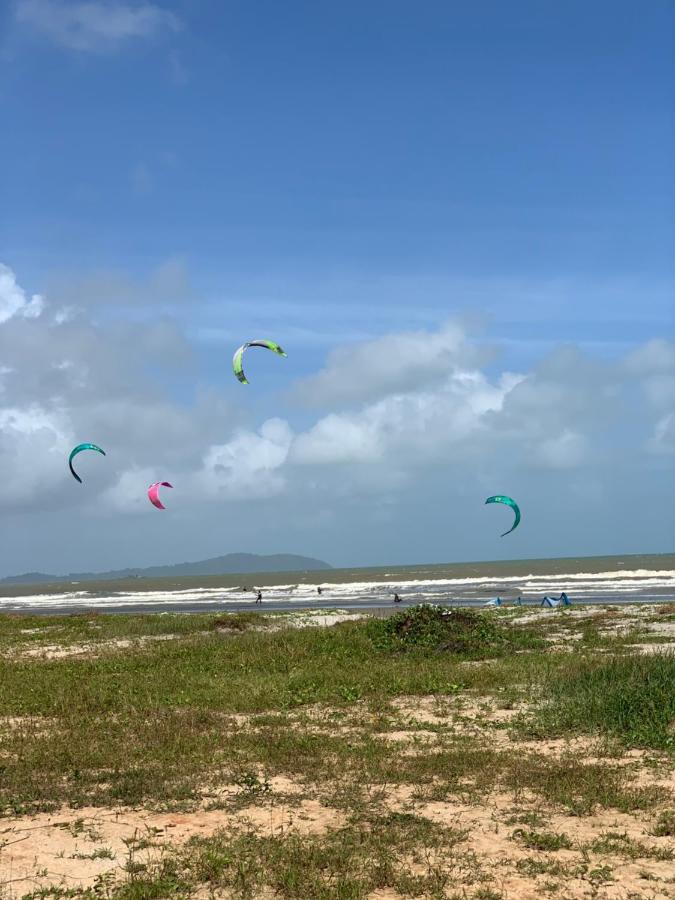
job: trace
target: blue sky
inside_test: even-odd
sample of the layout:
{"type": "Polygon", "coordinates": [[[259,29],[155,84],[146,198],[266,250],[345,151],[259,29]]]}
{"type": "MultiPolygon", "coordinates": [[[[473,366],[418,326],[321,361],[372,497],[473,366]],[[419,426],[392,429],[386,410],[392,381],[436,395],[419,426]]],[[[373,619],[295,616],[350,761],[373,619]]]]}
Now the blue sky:
{"type": "Polygon", "coordinates": [[[48,347],[43,378],[21,379],[18,358],[1,397],[6,408],[46,416],[40,430],[14,422],[5,436],[5,454],[16,459],[15,429],[36,470],[72,437],[93,441],[94,404],[126,403],[129,421],[150,402],[203,438],[203,456],[159,422],[145,455],[133,444],[121,410],[115,435],[132,469],[116,464],[99,486],[103,498],[130,487],[156,465],[193,486],[182,507],[152,535],[133,503],[112,505],[107,515],[46,475],[5,498],[17,540],[0,569],[77,567],[77,558],[54,537],[60,521],[81,536],[84,568],[206,556],[229,550],[312,552],[340,564],[671,549],[675,520],[668,509],[610,530],[607,503],[619,480],[630,479],[636,507],[654,505],[671,471],[675,423],[674,307],[675,12],[672,3],[488,2],[180,2],[16,0],[0,6],[0,261],[11,274],[6,291],[45,298],[41,316],[12,313],[0,341],[15,348],[48,347]],[[566,510],[560,536],[524,533],[519,544],[484,543],[483,523],[470,535],[438,535],[447,526],[433,503],[441,482],[444,502],[470,516],[472,496],[517,489],[544,512],[550,490],[577,491],[589,524],[580,533],[566,510]],[[198,501],[208,450],[257,433],[275,416],[291,431],[270,441],[284,459],[232,477],[217,493],[242,526],[214,540],[212,523],[224,515],[220,505],[198,501]],[[487,410],[473,397],[472,448],[455,452],[469,425],[439,437],[419,411],[428,403],[450,422],[459,371],[478,373],[495,388],[506,372],[524,379],[487,410]],[[226,372],[233,347],[253,336],[272,336],[289,349],[289,360],[255,358],[256,382],[244,399],[226,372]],[[382,335],[424,356],[420,331],[441,348],[426,375],[412,368],[408,387],[381,367],[382,335]],[[533,384],[551,393],[559,414],[546,433],[531,423],[540,403],[523,397],[533,384]],[[268,519],[266,489],[298,512],[292,528],[282,535],[268,519]],[[342,397],[330,380],[346,378],[341,360],[356,354],[364,390],[342,397]],[[359,444],[351,459],[327,459],[315,438],[331,426],[330,442],[359,444]],[[414,400],[409,434],[391,437],[392,410],[414,400]],[[100,341],[112,349],[105,377],[90,371],[100,341]],[[49,372],[76,369],[87,386],[70,381],[55,391],[49,372]],[[455,450],[417,466],[429,443],[442,449],[447,439],[455,450]],[[160,350],[130,360],[136,333],[160,350]],[[331,487],[352,480],[348,499],[329,503],[331,487]],[[353,523],[376,506],[381,518],[361,532],[353,523]],[[107,542],[90,539],[91,516],[98,516],[107,542]],[[595,397],[597,410],[580,412],[579,392],[595,397]],[[527,453],[512,438],[519,427],[527,432],[527,453]],[[547,475],[532,471],[534,457],[549,461],[547,475]],[[459,344],[446,329],[450,321],[463,331],[459,344]],[[568,453],[542,450],[549,438],[568,453]],[[368,465],[384,476],[374,489],[368,465]],[[614,403],[616,418],[596,426],[614,403]],[[560,352],[581,355],[558,365],[560,352]],[[500,447],[515,455],[505,467],[500,447]]]}

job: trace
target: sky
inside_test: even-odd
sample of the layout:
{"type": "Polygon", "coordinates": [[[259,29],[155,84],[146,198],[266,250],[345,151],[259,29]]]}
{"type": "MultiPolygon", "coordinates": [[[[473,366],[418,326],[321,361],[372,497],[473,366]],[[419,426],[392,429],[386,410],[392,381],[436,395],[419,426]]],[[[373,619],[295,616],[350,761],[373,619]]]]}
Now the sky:
{"type": "Polygon", "coordinates": [[[670,0],[594,2],[383,0],[364,2],[199,0],[157,3],[132,0],[0,0],[0,517],[0,576],[27,571],[69,572],[198,560],[230,552],[299,553],[350,566],[673,551],[675,532],[675,7],[670,0]],[[252,338],[271,338],[287,349],[287,359],[255,348],[246,355],[247,387],[233,377],[230,358],[238,345],[252,338]],[[524,514],[518,530],[501,539],[512,518],[508,508],[483,505],[487,495],[515,496],[524,514]],[[86,440],[107,450],[78,456],[81,485],[67,471],[69,449],[86,440]],[[163,512],[148,503],[146,488],[155,480],[169,480],[163,512]]]}

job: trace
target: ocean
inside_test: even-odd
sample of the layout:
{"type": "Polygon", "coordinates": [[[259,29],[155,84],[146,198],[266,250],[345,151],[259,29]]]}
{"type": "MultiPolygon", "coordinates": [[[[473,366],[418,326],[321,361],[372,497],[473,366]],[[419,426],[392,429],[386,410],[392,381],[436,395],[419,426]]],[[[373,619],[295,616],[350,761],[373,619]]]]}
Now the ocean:
{"type": "Polygon", "coordinates": [[[8,586],[0,589],[0,613],[67,614],[92,611],[133,613],[168,612],[285,611],[303,609],[362,609],[392,606],[394,592],[399,594],[402,606],[424,603],[477,607],[498,596],[507,603],[521,596],[525,604],[538,604],[545,595],[558,595],[564,590],[574,603],[598,603],[671,602],[675,600],[675,554],[658,554],[395,566],[304,572],[265,573],[179,578],[137,578],[105,582],[98,581],[8,586]],[[255,605],[255,590],[262,590],[262,604],[255,605]]]}

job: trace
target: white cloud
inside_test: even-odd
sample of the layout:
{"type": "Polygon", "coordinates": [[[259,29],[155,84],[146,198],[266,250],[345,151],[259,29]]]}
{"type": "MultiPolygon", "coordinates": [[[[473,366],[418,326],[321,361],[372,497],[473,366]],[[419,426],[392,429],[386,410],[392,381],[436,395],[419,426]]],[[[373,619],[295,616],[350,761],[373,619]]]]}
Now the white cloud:
{"type": "Polygon", "coordinates": [[[151,3],[128,4],[114,1],[92,0],[88,2],[72,2],[68,0],[19,0],[16,9],[16,17],[18,22],[33,29],[61,47],[86,52],[103,52],[115,49],[132,39],[147,39],[165,31],[177,31],[180,27],[180,22],[174,14],[151,3]]]}
{"type": "Polygon", "coordinates": [[[25,292],[17,283],[15,273],[8,267],[0,263],[0,325],[16,315],[28,318],[36,318],[43,312],[44,302],[42,296],[38,294],[33,295],[29,300],[25,292]]]}
{"type": "Polygon", "coordinates": [[[0,482],[0,503],[6,508],[17,509],[44,506],[46,497],[49,504],[49,496],[61,481],[66,470],[64,461],[73,444],[67,412],[57,409],[47,410],[36,403],[23,408],[9,407],[0,408],[0,466],[3,476],[0,482]]]}
{"type": "Polygon", "coordinates": [[[675,371],[675,342],[662,339],[655,339],[646,343],[629,353],[625,361],[625,367],[631,374],[646,375],[671,372],[675,371]]]}
{"type": "MultiPolygon", "coordinates": [[[[550,488],[588,504],[593,490],[604,497],[615,479],[633,471],[636,495],[658,467],[661,474],[675,459],[674,373],[665,342],[651,342],[623,359],[604,361],[573,347],[560,347],[523,373],[504,372],[475,353],[461,326],[444,325],[435,332],[403,331],[333,353],[320,372],[302,382],[308,400],[326,405],[319,414],[300,413],[300,424],[253,411],[271,407],[271,399],[227,383],[226,363],[219,364],[213,387],[201,382],[186,327],[156,310],[163,297],[183,298],[188,285],[184,267],[172,261],[144,280],[98,278],[60,287],[47,310],[74,307],[71,316],[24,315],[31,304],[10,269],[4,268],[3,308],[12,312],[0,328],[0,467],[0,506],[13,511],[43,541],[33,568],[55,568],[43,559],[69,547],[54,534],[79,529],[78,541],[89,540],[89,530],[106,534],[86,551],[122,565],[151,552],[161,562],[169,540],[180,559],[224,552],[230,549],[292,549],[332,557],[323,529],[331,529],[331,545],[357,548],[363,542],[385,557],[390,543],[418,540],[409,559],[424,545],[418,517],[442,520],[451,506],[470,518],[488,493],[512,492],[531,508],[550,488]],[[157,528],[146,529],[141,512],[156,516],[146,496],[149,483],[167,479],[176,489],[165,493],[170,515],[160,516],[157,528]],[[67,469],[68,452],[75,443],[89,439],[107,450],[105,459],[93,454],[80,462],[85,485],[76,485],[67,469]],[[122,307],[114,306],[118,287],[124,289],[122,307]],[[213,528],[222,515],[227,529],[213,528]],[[155,306],[138,310],[148,297],[155,306]]],[[[73,568],[92,567],[76,559],[73,568]]]]}
{"type": "Polygon", "coordinates": [[[126,514],[140,514],[153,512],[154,508],[149,502],[147,495],[147,488],[161,478],[153,468],[134,468],[122,471],[116,481],[105,490],[97,501],[97,509],[102,512],[111,511],[126,514]]]}
{"type": "Polygon", "coordinates": [[[298,436],[291,451],[291,461],[301,464],[363,463],[392,460],[395,464],[405,463],[414,468],[431,462],[466,456],[467,452],[478,451],[472,440],[486,428],[485,415],[501,409],[506,395],[522,380],[522,376],[506,374],[494,385],[479,371],[457,371],[438,382],[436,386],[415,392],[394,394],[354,412],[328,415],[322,418],[307,432],[298,436]]]}
{"type": "Polygon", "coordinates": [[[374,416],[369,417],[369,412],[355,416],[331,414],[324,417],[305,434],[300,434],[293,447],[292,460],[299,464],[327,464],[361,462],[373,462],[381,458],[384,451],[380,423],[374,416]]]}
{"type": "Polygon", "coordinates": [[[394,393],[413,392],[453,371],[485,358],[486,351],[479,351],[468,344],[464,331],[456,323],[447,323],[437,332],[420,331],[400,334],[390,334],[375,340],[339,347],[330,353],[325,368],[317,374],[304,379],[295,386],[292,396],[301,403],[313,406],[343,405],[371,400],[394,393]]]}
{"type": "Polygon", "coordinates": [[[652,452],[660,454],[675,454],[675,413],[669,413],[661,418],[656,424],[652,438],[649,444],[649,448],[652,452]]]}
{"type": "Polygon", "coordinates": [[[241,499],[264,498],[276,495],[283,491],[286,485],[286,480],[280,471],[286,462],[293,437],[292,431],[287,422],[275,417],[264,422],[258,433],[249,431],[239,431],[225,444],[211,446],[206,453],[200,470],[192,476],[191,483],[198,496],[213,499],[241,499]]]}
{"type": "Polygon", "coordinates": [[[587,452],[587,439],[581,434],[570,429],[565,429],[560,433],[549,438],[545,438],[538,443],[533,445],[531,455],[533,461],[545,467],[556,469],[575,468],[582,464],[585,460],[587,452]]]}

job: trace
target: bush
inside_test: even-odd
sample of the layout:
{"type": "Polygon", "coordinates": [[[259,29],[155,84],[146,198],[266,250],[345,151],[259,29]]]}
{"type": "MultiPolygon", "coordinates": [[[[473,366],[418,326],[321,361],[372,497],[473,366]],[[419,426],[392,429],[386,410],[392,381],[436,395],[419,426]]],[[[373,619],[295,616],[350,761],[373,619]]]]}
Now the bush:
{"type": "Polygon", "coordinates": [[[505,644],[505,637],[498,624],[486,615],[465,609],[450,609],[433,605],[421,605],[400,612],[386,619],[372,620],[368,625],[370,639],[378,650],[388,652],[408,652],[418,650],[429,650],[467,655],[484,654],[505,644]]]}

